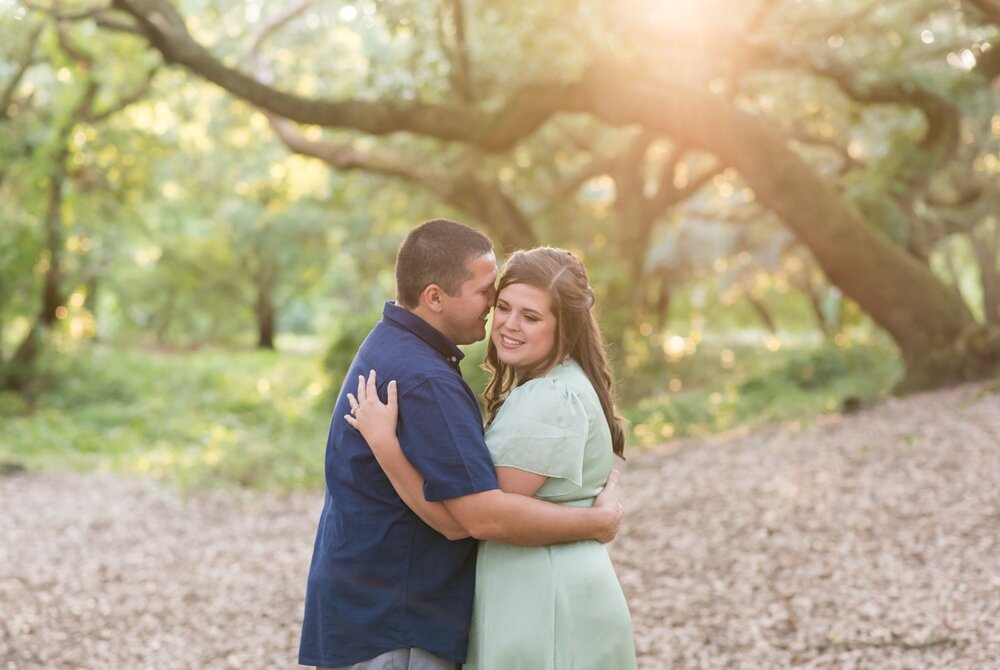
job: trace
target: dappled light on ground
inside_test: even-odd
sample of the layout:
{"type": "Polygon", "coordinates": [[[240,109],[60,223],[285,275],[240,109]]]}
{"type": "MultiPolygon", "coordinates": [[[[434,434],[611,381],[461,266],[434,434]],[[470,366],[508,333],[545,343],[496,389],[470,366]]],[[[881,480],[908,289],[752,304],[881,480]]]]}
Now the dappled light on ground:
{"type": "MultiPolygon", "coordinates": [[[[610,549],[633,613],[640,667],[646,670],[744,668],[910,668],[964,670],[987,668],[1000,654],[1000,554],[997,550],[1000,394],[974,385],[889,402],[848,417],[828,417],[808,429],[775,426],[738,437],[685,441],[676,446],[631,454],[623,481],[627,522],[610,549]]],[[[65,475],[31,473],[0,477],[0,619],[8,632],[0,641],[0,656],[15,668],[155,667],[161,670],[187,670],[194,667],[294,668],[304,585],[322,493],[316,490],[288,495],[238,493],[228,489],[182,496],[148,479],[103,474],[65,475]]]]}

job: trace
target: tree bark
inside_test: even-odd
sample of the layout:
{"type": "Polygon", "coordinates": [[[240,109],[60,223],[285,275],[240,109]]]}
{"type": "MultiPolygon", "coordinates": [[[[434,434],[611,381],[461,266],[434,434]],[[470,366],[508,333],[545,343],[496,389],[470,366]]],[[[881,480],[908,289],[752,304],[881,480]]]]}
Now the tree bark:
{"type": "Polygon", "coordinates": [[[59,152],[49,188],[49,194],[44,222],[45,253],[48,263],[43,279],[41,306],[37,319],[46,328],[51,328],[57,320],[57,310],[65,301],[61,285],[63,273],[62,262],[64,246],[62,204],[68,154],[67,149],[59,152]]]}
{"type": "Polygon", "coordinates": [[[275,350],[276,321],[277,321],[276,309],[271,296],[272,286],[268,283],[258,284],[257,291],[257,297],[255,305],[255,313],[258,329],[258,341],[257,348],[275,350]]]}
{"type": "MultiPolygon", "coordinates": [[[[69,138],[76,123],[76,115],[71,114],[57,133],[56,140],[58,146],[53,159],[46,210],[43,221],[44,251],[47,266],[44,274],[38,313],[27,334],[19,344],[3,372],[0,387],[21,392],[27,390],[35,376],[38,358],[41,352],[41,341],[51,330],[57,319],[58,308],[65,302],[62,290],[62,260],[64,243],[63,230],[63,191],[68,170],[69,138]]],[[[96,86],[85,95],[84,100],[89,104],[96,86]]]]}

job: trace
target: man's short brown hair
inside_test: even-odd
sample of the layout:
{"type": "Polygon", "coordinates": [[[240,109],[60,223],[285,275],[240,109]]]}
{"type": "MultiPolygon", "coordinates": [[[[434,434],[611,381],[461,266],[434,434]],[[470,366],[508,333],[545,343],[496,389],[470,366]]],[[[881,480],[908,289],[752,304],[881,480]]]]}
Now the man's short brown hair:
{"type": "Polygon", "coordinates": [[[486,235],[465,225],[445,219],[435,219],[422,224],[408,233],[397,253],[396,264],[397,301],[401,306],[412,309],[418,306],[420,295],[428,285],[436,284],[449,295],[458,295],[464,282],[470,278],[469,262],[494,250],[492,242],[486,235]]]}

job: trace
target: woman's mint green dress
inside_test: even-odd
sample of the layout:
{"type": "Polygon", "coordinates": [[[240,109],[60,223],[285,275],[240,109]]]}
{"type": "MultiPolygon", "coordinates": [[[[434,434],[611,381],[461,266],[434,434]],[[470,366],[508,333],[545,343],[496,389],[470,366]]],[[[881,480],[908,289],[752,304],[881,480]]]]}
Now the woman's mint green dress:
{"type": "MultiPolygon", "coordinates": [[[[478,550],[475,600],[466,670],[630,670],[636,667],[631,621],[626,602],[604,544],[592,540],[539,547],[520,547],[484,540],[478,550]]],[[[578,364],[571,360],[513,390],[486,431],[486,442],[496,465],[513,467],[550,477],[534,497],[566,505],[589,506],[605,484],[613,463],[610,432],[595,390],[578,364]]]]}

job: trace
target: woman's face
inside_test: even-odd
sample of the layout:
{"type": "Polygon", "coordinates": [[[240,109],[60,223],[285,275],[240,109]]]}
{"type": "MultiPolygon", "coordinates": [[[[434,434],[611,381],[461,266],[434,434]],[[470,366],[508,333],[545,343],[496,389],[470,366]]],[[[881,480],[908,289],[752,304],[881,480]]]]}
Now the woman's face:
{"type": "Polygon", "coordinates": [[[491,339],[501,362],[511,366],[518,377],[548,356],[555,346],[557,320],[551,309],[551,299],[546,291],[526,284],[510,284],[499,292],[494,310],[491,339]]]}

